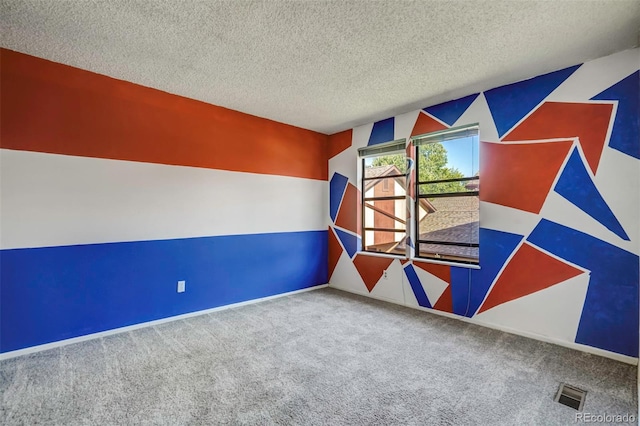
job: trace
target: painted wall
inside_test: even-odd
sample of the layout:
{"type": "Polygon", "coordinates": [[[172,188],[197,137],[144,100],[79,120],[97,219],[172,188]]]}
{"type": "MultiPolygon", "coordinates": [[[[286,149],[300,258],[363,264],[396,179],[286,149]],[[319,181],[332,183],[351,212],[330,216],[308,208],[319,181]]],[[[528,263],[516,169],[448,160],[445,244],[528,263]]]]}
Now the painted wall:
{"type": "Polygon", "coordinates": [[[0,147],[1,206],[0,265],[0,353],[177,315],[327,283],[327,161],[327,137],[321,134],[199,102],[3,49],[1,53],[1,85],[2,97],[0,147]],[[176,293],[178,280],[186,280],[186,293],[176,293]]]}
{"type": "Polygon", "coordinates": [[[638,358],[638,297],[640,234],[639,50],[634,49],[527,80],[355,128],[330,137],[329,177],[330,196],[329,269],[331,286],[406,305],[436,310],[483,324],[629,360],[638,358]],[[480,123],[480,201],[480,270],[361,253],[359,221],[361,172],[356,148],[442,129],[473,123],[480,123]]]}

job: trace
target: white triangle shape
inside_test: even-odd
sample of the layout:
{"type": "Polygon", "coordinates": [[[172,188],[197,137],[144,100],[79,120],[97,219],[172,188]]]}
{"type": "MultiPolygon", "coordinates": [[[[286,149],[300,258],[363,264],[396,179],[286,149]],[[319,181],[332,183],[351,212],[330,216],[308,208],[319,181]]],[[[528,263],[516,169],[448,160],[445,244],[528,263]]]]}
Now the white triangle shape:
{"type": "Polygon", "coordinates": [[[589,274],[585,273],[545,289],[515,300],[499,305],[473,317],[479,323],[498,326],[518,331],[523,331],[544,337],[574,343],[585,299],[589,281],[589,274]]]}
{"type": "Polygon", "coordinates": [[[559,194],[551,190],[540,213],[541,216],[549,220],[584,233],[626,250],[632,251],[638,251],[634,243],[623,240],[599,222],[559,194]]]}
{"type": "Polygon", "coordinates": [[[517,209],[488,202],[480,201],[480,227],[485,228],[492,229],[526,236],[529,235],[539,222],[541,217],[536,214],[517,209]]]}
{"type": "Polygon", "coordinates": [[[449,284],[441,279],[433,275],[414,265],[413,264],[414,269],[431,304],[433,307],[437,302],[449,284]]]}
{"type": "Polygon", "coordinates": [[[368,290],[351,259],[345,251],[343,251],[336,266],[330,282],[330,286],[339,289],[362,294],[369,294],[368,290]]]}
{"type": "Polygon", "coordinates": [[[561,102],[587,102],[593,97],[638,70],[638,49],[631,49],[608,56],[587,62],[582,65],[547,97],[546,101],[561,102]]]}
{"type": "Polygon", "coordinates": [[[454,124],[453,127],[470,124],[479,123],[480,127],[480,140],[490,142],[499,142],[500,140],[493,118],[483,93],[481,93],[454,124]]]}
{"type": "Polygon", "coordinates": [[[399,115],[395,117],[394,128],[394,139],[410,138],[411,134],[421,110],[418,110],[399,115]]]}
{"type": "MultiPolygon", "coordinates": [[[[405,305],[413,307],[418,307],[419,305],[412,288],[410,284],[406,275],[403,269],[402,281],[405,301],[405,305]]],[[[404,264],[403,267],[408,265],[404,264]]]]}
{"type": "Polygon", "coordinates": [[[637,242],[640,235],[640,221],[638,217],[638,207],[640,203],[640,170],[637,159],[606,146],[602,155],[597,173],[594,178],[594,183],[600,193],[631,240],[627,241],[618,238],[619,247],[636,254],[640,253],[640,247],[637,242]],[[621,190],[627,188],[632,190],[621,190]]]}
{"type": "Polygon", "coordinates": [[[402,303],[404,299],[402,291],[403,291],[401,284],[404,273],[398,259],[394,259],[387,269],[387,277],[385,280],[384,273],[371,292],[372,296],[383,299],[402,303]]]}

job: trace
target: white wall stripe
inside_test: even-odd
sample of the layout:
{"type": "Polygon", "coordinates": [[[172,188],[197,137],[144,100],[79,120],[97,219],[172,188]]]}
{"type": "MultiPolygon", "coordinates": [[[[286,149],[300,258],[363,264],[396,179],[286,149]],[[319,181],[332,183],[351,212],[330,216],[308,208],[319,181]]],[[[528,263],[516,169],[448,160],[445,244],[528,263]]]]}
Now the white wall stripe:
{"type": "Polygon", "coordinates": [[[327,230],[328,186],[326,181],[309,179],[127,161],[70,156],[4,149],[0,151],[2,192],[0,248],[5,249],[132,241],[137,241],[227,235],[322,230],[327,230]]]}

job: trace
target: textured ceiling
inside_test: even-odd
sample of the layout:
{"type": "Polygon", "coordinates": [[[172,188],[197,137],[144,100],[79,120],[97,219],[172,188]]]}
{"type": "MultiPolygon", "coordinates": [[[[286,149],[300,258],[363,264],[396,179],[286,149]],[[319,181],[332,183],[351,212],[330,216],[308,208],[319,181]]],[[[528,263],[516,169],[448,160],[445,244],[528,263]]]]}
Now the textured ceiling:
{"type": "Polygon", "coordinates": [[[372,121],[544,73],[636,46],[640,21],[640,0],[580,1],[359,1],[226,1],[166,0],[126,1],[0,0],[3,47],[218,105],[329,134],[372,121]]]}

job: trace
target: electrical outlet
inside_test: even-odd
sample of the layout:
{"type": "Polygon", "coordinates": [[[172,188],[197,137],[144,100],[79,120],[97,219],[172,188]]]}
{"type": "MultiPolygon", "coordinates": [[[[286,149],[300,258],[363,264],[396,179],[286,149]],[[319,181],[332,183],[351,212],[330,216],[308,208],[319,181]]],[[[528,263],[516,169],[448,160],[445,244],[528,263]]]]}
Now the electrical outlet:
{"type": "Polygon", "coordinates": [[[178,281],[177,286],[177,292],[180,293],[185,292],[185,289],[186,281],[182,280],[183,281],[178,281]]]}
{"type": "Polygon", "coordinates": [[[383,275],[384,279],[387,279],[388,278],[387,271],[388,270],[384,270],[383,275]]]}

